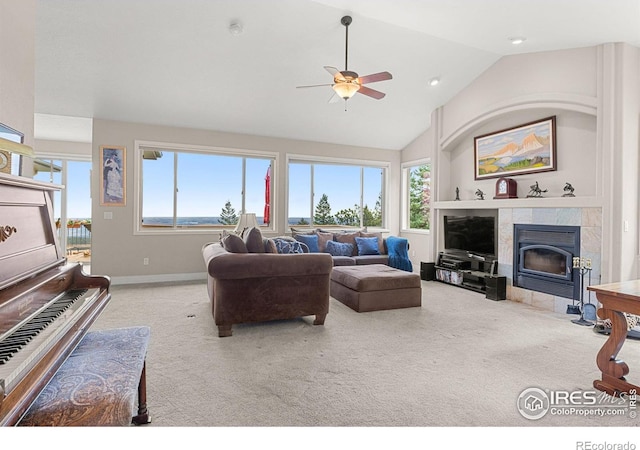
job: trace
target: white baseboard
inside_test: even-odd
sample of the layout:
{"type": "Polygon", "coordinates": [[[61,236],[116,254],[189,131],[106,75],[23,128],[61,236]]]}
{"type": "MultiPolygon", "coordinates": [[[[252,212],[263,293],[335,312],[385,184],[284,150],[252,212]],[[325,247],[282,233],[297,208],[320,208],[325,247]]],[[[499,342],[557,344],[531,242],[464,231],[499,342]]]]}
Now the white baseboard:
{"type": "Polygon", "coordinates": [[[193,281],[197,281],[201,280],[206,281],[207,277],[206,271],[201,273],[166,274],[142,276],[133,276],[111,277],[111,284],[114,285],[140,284],[149,283],[176,282],[193,281]]]}

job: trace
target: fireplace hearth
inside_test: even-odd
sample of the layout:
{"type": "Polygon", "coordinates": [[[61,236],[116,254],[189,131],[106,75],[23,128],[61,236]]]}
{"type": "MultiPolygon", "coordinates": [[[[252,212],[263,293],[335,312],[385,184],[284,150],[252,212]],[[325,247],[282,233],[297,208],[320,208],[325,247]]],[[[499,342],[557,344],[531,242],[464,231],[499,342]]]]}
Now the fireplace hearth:
{"type": "Polygon", "coordinates": [[[513,286],[572,299],[579,299],[580,285],[579,275],[573,270],[573,257],[580,257],[580,227],[574,226],[540,225],[528,224],[514,224],[514,243],[513,286]]]}

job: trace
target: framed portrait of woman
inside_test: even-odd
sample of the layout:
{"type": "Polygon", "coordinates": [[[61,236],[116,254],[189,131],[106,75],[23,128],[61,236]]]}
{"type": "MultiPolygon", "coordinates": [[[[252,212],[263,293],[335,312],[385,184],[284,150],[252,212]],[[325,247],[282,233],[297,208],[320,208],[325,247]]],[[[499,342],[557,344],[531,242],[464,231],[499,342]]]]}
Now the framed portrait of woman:
{"type": "Polygon", "coordinates": [[[123,206],[126,204],[126,151],[125,147],[119,146],[100,146],[100,205],[123,206]]]}

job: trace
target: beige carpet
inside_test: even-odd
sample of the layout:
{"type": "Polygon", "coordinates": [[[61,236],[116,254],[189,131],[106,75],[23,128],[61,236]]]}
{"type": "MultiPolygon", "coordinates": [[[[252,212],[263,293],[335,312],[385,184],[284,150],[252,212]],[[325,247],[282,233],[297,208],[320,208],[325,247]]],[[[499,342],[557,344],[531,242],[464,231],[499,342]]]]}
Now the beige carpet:
{"type": "MultiPolygon", "coordinates": [[[[554,416],[549,414],[536,422],[521,417],[515,405],[522,390],[533,386],[546,390],[593,390],[592,381],[600,376],[594,358],[606,338],[570,321],[578,316],[543,311],[509,301],[495,302],[473,292],[435,282],[423,282],[422,307],[358,314],[332,298],[325,326],[313,326],[311,317],[297,320],[234,326],[232,338],[217,338],[204,283],[112,287],[112,301],[92,329],[147,325],[151,327],[151,339],[147,361],[148,402],[153,419],[152,427],[228,426],[343,427],[487,427],[638,426],[639,421],[628,417],[585,417],[577,415],[554,416]]],[[[630,382],[640,369],[640,341],[627,341],[619,355],[631,366],[630,382]]]]}

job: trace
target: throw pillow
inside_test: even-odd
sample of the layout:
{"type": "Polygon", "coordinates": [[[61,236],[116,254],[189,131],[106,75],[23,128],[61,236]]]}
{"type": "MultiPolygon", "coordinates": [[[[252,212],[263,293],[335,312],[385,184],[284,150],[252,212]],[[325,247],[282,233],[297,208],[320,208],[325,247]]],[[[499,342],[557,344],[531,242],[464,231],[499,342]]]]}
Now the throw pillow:
{"type": "Polygon", "coordinates": [[[245,243],[240,236],[233,234],[227,234],[222,236],[221,243],[224,249],[231,253],[248,253],[248,251],[245,243]]]}
{"type": "Polygon", "coordinates": [[[318,251],[321,252],[325,252],[326,250],[326,245],[328,241],[332,241],[333,239],[333,233],[331,232],[326,232],[318,230],[316,234],[318,238],[318,251]]]}
{"type": "Polygon", "coordinates": [[[328,241],[326,247],[326,252],[333,256],[352,256],[353,250],[353,244],[347,243],[342,243],[335,241],[328,241]]]}
{"type": "Polygon", "coordinates": [[[264,248],[265,253],[277,253],[277,249],[275,243],[272,239],[267,238],[263,240],[264,248]]]}
{"type": "Polygon", "coordinates": [[[319,247],[318,236],[314,234],[313,235],[309,234],[294,234],[294,239],[307,245],[310,253],[319,253],[319,247]]]}
{"type": "Polygon", "coordinates": [[[356,237],[355,239],[358,251],[358,255],[379,255],[380,253],[378,247],[378,239],[375,237],[356,237]]]}
{"type": "Polygon", "coordinates": [[[264,247],[262,235],[260,228],[252,227],[244,231],[243,240],[249,253],[264,253],[264,247]]]}
{"type": "Polygon", "coordinates": [[[306,235],[315,234],[315,230],[310,228],[298,228],[290,227],[291,232],[293,237],[297,234],[304,234],[306,235]]]}
{"type": "Polygon", "coordinates": [[[271,239],[274,241],[276,249],[277,249],[277,253],[282,254],[300,253],[304,253],[304,251],[301,243],[293,239],[287,239],[280,237],[271,239]]]}
{"type": "Polygon", "coordinates": [[[359,232],[346,232],[344,233],[336,233],[334,236],[334,240],[341,243],[346,243],[351,244],[352,248],[352,254],[347,256],[357,256],[357,248],[355,238],[359,236],[359,232]]]}
{"type": "Polygon", "coordinates": [[[377,238],[378,248],[379,254],[383,255],[386,254],[385,246],[384,244],[384,240],[381,232],[365,232],[361,231],[360,233],[360,237],[375,237],[377,238]]]}

